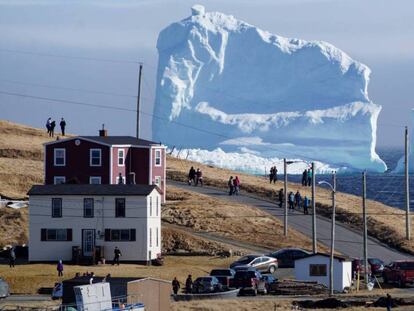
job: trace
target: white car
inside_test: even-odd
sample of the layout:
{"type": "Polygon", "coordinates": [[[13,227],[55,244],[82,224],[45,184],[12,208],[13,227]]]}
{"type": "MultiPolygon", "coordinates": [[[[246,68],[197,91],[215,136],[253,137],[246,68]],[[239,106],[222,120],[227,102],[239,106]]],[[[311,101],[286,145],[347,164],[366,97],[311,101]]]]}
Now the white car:
{"type": "Polygon", "coordinates": [[[238,266],[248,266],[252,267],[261,272],[267,272],[273,274],[276,270],[278,267],[278,263],[277,259],[271,257],[258,255],[249,255],[242,257],[235,262],[230,265],[230,268],[234,268],[238,266]]]}
{"type": "Polygon", "coordinates": [[[9,286],[7,282],[0,278],[0,298],[5,298],[9,296],[10,294],[9,290],[9,286]]]}

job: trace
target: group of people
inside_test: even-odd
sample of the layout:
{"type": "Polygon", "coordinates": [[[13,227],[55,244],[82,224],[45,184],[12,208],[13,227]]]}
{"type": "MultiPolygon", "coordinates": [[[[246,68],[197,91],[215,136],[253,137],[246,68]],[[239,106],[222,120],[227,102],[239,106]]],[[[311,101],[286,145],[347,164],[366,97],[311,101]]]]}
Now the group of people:
{"type": "Polygon", "coordinates": [[[309,188],[312,184],[312,171],[309,167],[309,169],[305,169],[302,174],[302,186],[309,186],[309,188]]]}
{"type": "MultiPolygon", "coordinates": [[[[54,137],[54,130],[56,126],[56,121],[52,120],[52,119],[50,116],[47,120],[46,124],[47,132],[49,136],[50,137],[54,137]]],[[[60,122],[61,134],[63,136],[65,136],[66,120],[62,117],[60,122]]]]}
{"type": "Polygon", "coordinates": [[[238,176],[235,176],[234,179],[231,175],[228,181],[229,193],[229,195],[239,195],[240,189],[240,180],[238,176]]]}
{"type": "Polygon", "coordinates": [[[202,172],[198,167],[196,171],[193,166],[190,169],[188,176],[188,184],[191,185],[197,186],[200,184],[202,187],[203,185],[203,176],[202,172]]]}
{"type": "MultiPolygon", "coordinates": [[[[187,278],[185,284],[185,293],[190,294],[192,293],[193,289],[193,283],[192,276],[190,273],[187,278]]],[[[180,288],[181,288],[181,284],[180,283],[177,279],[175,276],[172,282],[172,288],[175,296],[176,295],[177,295],[180,288]]]]}
{"type": "MultiPolygon", "coordinates": [[[[295,208],[299,209],[303,207],[303,213],[305,214],[309,214],[309,209],[311,204],[311,200],[306,196],[302,199],[302,197],[298,189],[295,194],[291,191],[288,195],[287,200],[288,198],[288,206],[290,210],[294,210],[295,208]]],[[[278,193],[279,205],[280,209],[283,205],[284,199],[284,190],[280,189],[278,193]]]]}
{"type": "Polygon", "coordinates": [[[274,166],[270,168],[270,172],[269,176],[270,184],[273,182],[274,183],[276,183],[277,179],[277,175],[278,171],[276,166],[274,166]]]}

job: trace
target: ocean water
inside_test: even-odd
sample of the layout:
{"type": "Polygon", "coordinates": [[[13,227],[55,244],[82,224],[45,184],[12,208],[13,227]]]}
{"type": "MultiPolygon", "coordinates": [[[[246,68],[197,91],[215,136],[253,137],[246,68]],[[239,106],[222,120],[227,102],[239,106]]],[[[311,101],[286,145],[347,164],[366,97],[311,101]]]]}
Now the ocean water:
{"type": "MultiPolygon", "coordinates": [[[[398,160],[402,157],[404,152],[402,149],[390,148],[380,148],[377,151],[380,156],[386,163],[389,169],[387,173],[381,174],[367,173],[367,198],[378,201],[390,206],[398,208],[405,209],[405,200],[404,189],[405,185],[404,180],[404,175],[400,175],[392,174],[391,171],[396,167],[398,160]]],[[[337,190],[341,192],[362,196],[362,172],[350,175],[337,175],[337,190]]],[[[414,176],[410,177],[410,196],[411,210],[414,211],[414,176]]],[[[317,182],[323,180],[330,182],[332,180],[330,175],[317,175],[316,180],[317,182]]],[[[301,176],[294,176],[292,175],[288,177],[290,181],[301,182],[301,176]]]]}

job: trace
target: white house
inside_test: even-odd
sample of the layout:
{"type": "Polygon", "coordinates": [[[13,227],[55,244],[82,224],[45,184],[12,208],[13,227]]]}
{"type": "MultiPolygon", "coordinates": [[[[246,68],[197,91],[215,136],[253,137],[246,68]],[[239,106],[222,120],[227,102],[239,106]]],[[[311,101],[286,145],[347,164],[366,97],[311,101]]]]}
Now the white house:
{"type": "MultiPolygon", "coordinates": [[[[315,281],[328,287],[329,287],[330,263],[330,254],[316,253],[318,254],[313,254],[307,257],[295,260],[295,277],[297,280],[310,281],[315,281]]],[[[350,287],[352,280],[352,261],[350,258],[339,256],[334,256],[334,263],[333,267],[334,275],[334,282],[333,286],[335,291],[342,292],[345,287],[350,287]]]]}
{"type": "Polygon", "coordinates": [[[112,260],[114,256],[114,248],[118,247],[122,252],[121,261],[146,262],[156,258],[161,252],[161,196],[159,188],[155,185],[111,184],[60,184],[56,185],[34,185],[29,192],[29,261],[33,262],[46,261],[69,261],[73,259],[75,250],[82,260],[89,260],[98,259],[102,256],[107,260],[112,260]]]}

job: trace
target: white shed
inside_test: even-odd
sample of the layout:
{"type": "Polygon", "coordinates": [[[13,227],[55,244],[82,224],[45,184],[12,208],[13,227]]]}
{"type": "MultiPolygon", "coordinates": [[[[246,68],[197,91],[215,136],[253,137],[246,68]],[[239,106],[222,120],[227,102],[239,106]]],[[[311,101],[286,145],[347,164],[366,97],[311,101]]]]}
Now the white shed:
{"type": "MultiPolygon", "coordinates": [[[[315,281],[328,287],[329,287],[330,261],[330,254],[318,253],[317,254],[313,254],[307,257],[295,260],[295,277],[297,280],[310,281],[315,281]]],[[[342,292],[347,287],[351,287],[352,277],[352,260],[349,258],[341,256],[334,256],[333,272],[334,276],[333,278],[334,282],[333,286],[335,291],[342,292]]]]}

